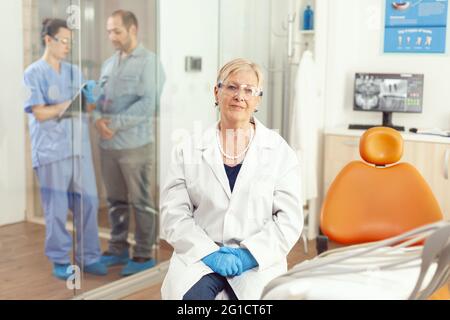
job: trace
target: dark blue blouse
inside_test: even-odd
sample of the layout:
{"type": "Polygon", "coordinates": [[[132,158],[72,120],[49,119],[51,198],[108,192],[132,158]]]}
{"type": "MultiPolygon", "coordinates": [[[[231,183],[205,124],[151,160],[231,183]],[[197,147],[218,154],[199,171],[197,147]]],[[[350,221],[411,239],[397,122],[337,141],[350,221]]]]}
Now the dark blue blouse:
{"type": "Polygon", "coordinates": [[[231,191],[232,193],[234,188],[234,187],[237,177],[242,166],[242,163],[232,167],[231,167],[227,165],[224,164],[224,165],[228,178],[231,191]]]}

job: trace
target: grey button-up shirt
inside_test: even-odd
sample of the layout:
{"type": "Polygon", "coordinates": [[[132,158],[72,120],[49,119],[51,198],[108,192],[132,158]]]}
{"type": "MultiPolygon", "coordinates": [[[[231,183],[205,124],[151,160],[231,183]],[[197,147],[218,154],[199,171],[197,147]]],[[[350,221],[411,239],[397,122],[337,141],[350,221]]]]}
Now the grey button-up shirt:
{"type": "Polygon", "coordinates": [[[116,133],[111,140],[101,140],[100,148],[118,150],[136,148],[155,141],[154,132],[156,108],[164,79],[162,67],[155,54],[147,50],[143,45],[139,44],[134,51],[121,61],[120,51],[104,62],[101,73],[100,82],[102,94],[97,102],[97,108],[93,114],[94,121],[104,117],[111,120],[109,127],[116,133]]]}

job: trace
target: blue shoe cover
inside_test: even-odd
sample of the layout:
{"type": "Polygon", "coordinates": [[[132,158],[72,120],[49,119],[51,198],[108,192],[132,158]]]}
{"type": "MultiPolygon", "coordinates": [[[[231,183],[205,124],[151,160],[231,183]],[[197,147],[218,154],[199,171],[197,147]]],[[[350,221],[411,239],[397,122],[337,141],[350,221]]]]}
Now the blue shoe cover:
{"type": "Polygon", "coordinates": [[[70,272],[69,274],[67,270],[70,266],[70,264],[62,264],[54,263],[53,270],[53,275],[57,278],[62,280],[66,280],[72,275],[70,272]]]}
{"type": "Polygon", "coordinates": [[[93,263],[85,266],[84,268],[84,272],[96,275],[100,275],[102,276],[107,274],[108,270],[106,265],[98,261],[98,262],[93,263]]]}
{"type": "Polygon", "coordinates": [[[130,259],[126,266],[122,269],[121,274],[123,276],[128,276],[151,268],[155,266],[156,262],[154,259],[151,259],[145,262],[136,262],[130,259]]]}
{"type": "Polygon", "coordinates": [[[110,266],[121,265],[127,264],[129,260],[129,254],[128,250],[125,250],[124,252],[119,255],[107,254],[103,254],[100,259],[100,263],[101,263],[108,267],[110,266]]]}

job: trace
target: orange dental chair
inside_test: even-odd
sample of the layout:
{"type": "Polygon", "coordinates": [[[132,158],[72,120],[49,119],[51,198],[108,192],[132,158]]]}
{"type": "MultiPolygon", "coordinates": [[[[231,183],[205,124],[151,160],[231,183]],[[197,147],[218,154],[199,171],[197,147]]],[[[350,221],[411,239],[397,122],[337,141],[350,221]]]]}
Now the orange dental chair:
{"type": "MultiPolygon", "coordinates": [[[[322,208],[320,224],[322,233],[337,244],[350,245],[378,241],[399,235],[415,228],[442,220],[443,216],[439,205],[427,183],[418,171],[411,165],[407,163],[399,163],[403,153],[403,139],[397,130],[385,127],[378,127],[367,130],[360,139],[360,155],[364,161],[354,161],[345,166],[332,183],[324,200],[322,208]]],[[[446,299],[450,298],[447,285],[432,296],[446,299]]]]}
{"type": "MultiPolygon", "coordinates": [[[[321,216],[321,228],[324,235],[345,247],[325,252],[310,260],[306,260],[294,266],[290,270],[269,282],[263,290],[261,299],[342,300],[355,299],[360,300],[449,299],[448,282],[450,278],[450,222],[443,221],[443,216],[436,200],[430,188],[416,169],[408,163],[397,163],[403,154],[403,141],[401,135],[395,130],[383,127],[367,130],[360,139],[360,154],[365,162],[359,161],[352,162],[342,169],[331,185],[323,204],[321,216]]],[[[317,240],[318,246],[321,241],[325,237],[319,236],[317,240]]]]}

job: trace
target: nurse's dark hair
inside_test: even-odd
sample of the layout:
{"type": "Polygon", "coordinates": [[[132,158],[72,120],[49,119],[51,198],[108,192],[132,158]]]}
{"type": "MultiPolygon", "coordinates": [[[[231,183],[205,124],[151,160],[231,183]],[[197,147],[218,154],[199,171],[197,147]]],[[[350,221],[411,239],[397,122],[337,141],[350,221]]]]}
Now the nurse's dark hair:
{"type": "Polygon", "coordinates": [[[112,17],[119,16],[121,17],[123,25],[124,25],[127,30],[128,31],[133,24],[138,30],[138,21],[135,14],[133,12],[124,10],[115,10],[111,15],[112,17]]]}
{"type": "Polygon", "coordinates": [[[64,28],[69,29],[66,21],[61,19],[57,19],[47,18],[43,21],[42,25],[41,38],[42,45],[45,47],[45,36],[49,35],[47,36],[53,37],[58,33],[61,28],[64,28]]]}

